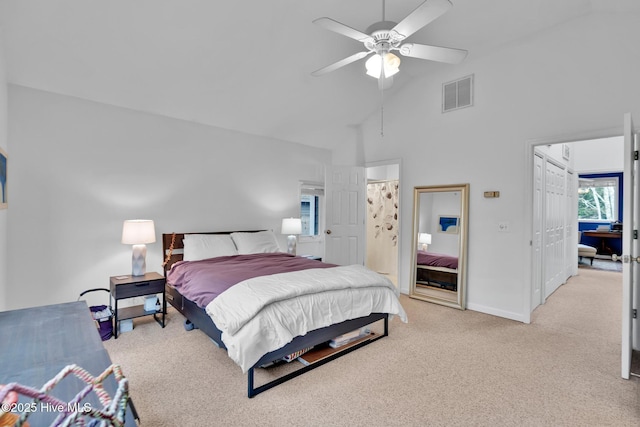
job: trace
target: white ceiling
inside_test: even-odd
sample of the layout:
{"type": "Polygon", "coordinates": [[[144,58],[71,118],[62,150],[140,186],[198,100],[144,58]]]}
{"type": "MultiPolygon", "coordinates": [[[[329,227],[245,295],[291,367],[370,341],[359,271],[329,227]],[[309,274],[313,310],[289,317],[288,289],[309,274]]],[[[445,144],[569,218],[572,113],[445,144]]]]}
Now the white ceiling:
{"type": "MultiPolygon", "coordinates": [[[[378,111],[380,97],[375,80],[365,75],[363,60],[321,77],[310,76],[311,72],[359,51],[362,45],[356,41],[328,31],[311,22],[318,17],[327,16],[362,31],[382,17],[382,0],[226,0],[0,0],[0,16],[9,82],[34,88],[258,135],[322,147],[330,147],[356,125],[378,111]]],[[[634,0],[453,0],[454,7],[450,11],[410,37],[409,41],[465,49],[470,51],[466,61],[471,61],[500,47],[595,10],[634,8],[634,0]]],[[[408,82],[438,67],[454,66],[404,57],[394,86],[384,93],[387,99],[408,82]]],[[[386,19],[398,22],[420,4],[423,0],[387,0],[386,19]]]]}

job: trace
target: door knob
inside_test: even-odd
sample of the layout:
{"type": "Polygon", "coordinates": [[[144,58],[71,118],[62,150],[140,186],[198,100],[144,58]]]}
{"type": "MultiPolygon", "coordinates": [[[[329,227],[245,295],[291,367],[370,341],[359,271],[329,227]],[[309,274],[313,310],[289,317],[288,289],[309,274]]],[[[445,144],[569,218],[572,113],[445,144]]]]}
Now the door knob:
{"type": "Polygon", "coordinates": [[[327,229],[326,232],[327,235],[329,235],[333,232],[329,229],[327,229]]]}
{"type": "Polygon", "coordinates": [[[610,257],[613,261],[617,261],[619,260],[623,263],[628,263],[633,262],[640,263],[640,257],[631,257],[627,255],[620,255],[614,254],[610,257]]]}

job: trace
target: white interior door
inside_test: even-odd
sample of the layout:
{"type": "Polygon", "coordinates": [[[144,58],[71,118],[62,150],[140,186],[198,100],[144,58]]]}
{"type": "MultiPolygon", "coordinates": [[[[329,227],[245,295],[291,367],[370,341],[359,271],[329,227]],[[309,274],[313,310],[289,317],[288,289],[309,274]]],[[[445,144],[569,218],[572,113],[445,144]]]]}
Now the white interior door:
{"type": "Polygon", "coordinates": [[[364,167],[327,167],[325,175],[326,224],[325,237],[325,251],[324,262],[342,265],[359,264],[364,264],[365,234],[365,208],[366,180],[364,167]]]}
{"type": "Polygon", "coordinates": [[[565,216],[565,254],[564,258],[565,266],[565,272],[563,282],[566,282],[566,279],[577,274],[577,261],[578,257],[577,252],[577,227],[578,219],[577,207],[578,181],[573,170],[568,169],[566,176],[565,216]]]}
{"type": "Polygon", "coordinates": [[[543,238],[544,242],[544,299],[546,300],[564,281],[563,273],[565,272],[564,265],[564,261],[565,219],[564,215],[565,203],[565,172],[562,168],[547,159],[545,166],[545,176],[544,183],[545,193],[544,234],[543,238]]]}
{"type": "Polygon", "coordinates": [[[638,250],[638,241],[634,237],[634,232],[638,227],[637,210],[636,206],[637,200],[638,178],[636,171],[635,150],[636,152],[634,129],[631,114],[627,113],[624,117],[624,143],[623,200],[622,268],[623,272],[622,337],[622,365],[621,374],[623,378],[629,379],[630,375],[631,357],[634,346],[634,336],[638,341],[638,328],[633,318],[634,300],[634,292],[638,294],[637,271],[637,258],[640,254],[638,250]]]}
{"type": "Polygon", "coordinates": [[[533,182],[534,186],[533,190],[534,194],[533,207],[533,239],[532,243],[533,249],[532,283],[531,310],[532,311],[543,302],[542,295],[542,265],[543,225],[543,199],[544,159],[538,154],[534,152],[534,167],[533,182]]]}

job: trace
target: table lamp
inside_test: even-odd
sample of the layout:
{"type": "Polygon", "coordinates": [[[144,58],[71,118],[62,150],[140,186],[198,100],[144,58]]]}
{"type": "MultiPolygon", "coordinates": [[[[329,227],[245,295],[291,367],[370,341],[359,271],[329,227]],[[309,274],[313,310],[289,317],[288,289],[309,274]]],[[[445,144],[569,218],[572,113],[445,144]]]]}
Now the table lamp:
{"type": "Polygon", "coordinates": [[[421,250],[426,251],[429,244],[431,244],[432,238],[431,234],[427,233],[419,233],[418,243],[419,243],[421,250]]]}
{"type": "Polygon", "coordinates": [[[129,244],[133,245],[132,256],[132,276],[143,276],[146,272],[146,244],[156,242],[154,224],[153,220],[138,220],[125,220],[123,225],[122,240],[122,244],[129,244]]]}
{"type": "Polygon", "coordinates": [[[297,246],[296,235],[300,235],[302,231],[301,218],[285,218],[282,220],[282,224],[281,233],[287,235],[288,235],[287,242],[287,252],[290,254],[296,255],[296,244],[297,246]]]}

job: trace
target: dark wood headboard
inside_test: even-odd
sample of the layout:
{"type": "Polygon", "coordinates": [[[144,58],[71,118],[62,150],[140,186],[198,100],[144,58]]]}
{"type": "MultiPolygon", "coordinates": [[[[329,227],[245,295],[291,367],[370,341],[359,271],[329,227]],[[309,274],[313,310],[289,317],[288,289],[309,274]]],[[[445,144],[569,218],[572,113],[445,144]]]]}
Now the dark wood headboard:
{"type": "Polygon", "coordinates": [[[184,248],[183,239],[186,234],[230,234],[234,232],[253,232],[264,231],[262,230],[241,230],[239,231],[202,232],[196,232],[174,233],[162,234],[162,239],[164,262],[163,266],[165,278],[168,271],[174,263],[183,260],[183,254],[184,248]]]}

